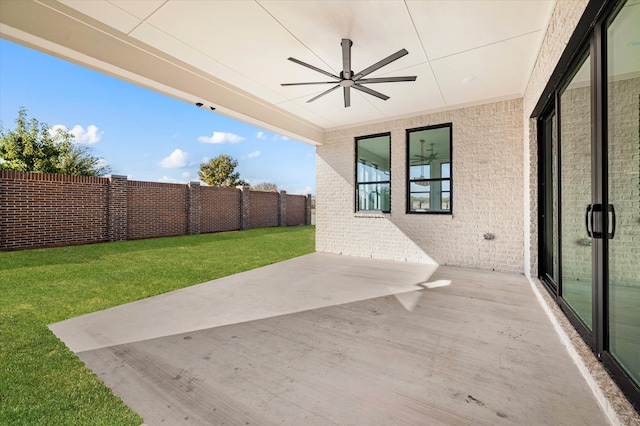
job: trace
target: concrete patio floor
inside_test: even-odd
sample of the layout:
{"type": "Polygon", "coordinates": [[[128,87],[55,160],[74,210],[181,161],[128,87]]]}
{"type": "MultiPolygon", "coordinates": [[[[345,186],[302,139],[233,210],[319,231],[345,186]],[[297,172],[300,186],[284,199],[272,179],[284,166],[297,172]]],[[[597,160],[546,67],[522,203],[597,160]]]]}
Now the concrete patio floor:
{"type": "Polygon", "coordinates": [[[600,425],[609,424],[582,375],[568,354],[524,276],[315,253],[298,258],[51,325],[50,329],[94,371],[114,392],[143,417],[146,425],[524,425],[600,425]]]}

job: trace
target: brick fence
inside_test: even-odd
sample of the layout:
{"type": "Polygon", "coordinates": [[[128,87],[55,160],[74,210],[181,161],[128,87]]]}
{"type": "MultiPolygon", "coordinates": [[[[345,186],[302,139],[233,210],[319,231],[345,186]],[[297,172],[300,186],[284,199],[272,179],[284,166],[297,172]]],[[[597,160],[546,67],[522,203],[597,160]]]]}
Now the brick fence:
{"type": "Polygon", "coordinates": [[[311,223],[311,196],[290,195],[285,192],[266,192],[250,191],[248,187],[222,188],[202,186],[197,181],[186,184],[173,184],[131,181],[124,176],[115,175],[109,178],[88,177],[0,170],[0,250],[11,250],[139,239],[279,226],[293,226],[311,223]]]}

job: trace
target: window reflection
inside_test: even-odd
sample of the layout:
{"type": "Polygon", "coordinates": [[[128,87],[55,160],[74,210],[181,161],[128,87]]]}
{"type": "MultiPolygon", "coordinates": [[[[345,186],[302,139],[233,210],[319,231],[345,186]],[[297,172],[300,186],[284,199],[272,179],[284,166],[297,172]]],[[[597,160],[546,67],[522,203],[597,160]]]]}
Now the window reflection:
{"type": "Polygon", "coordinates": [[[382,134],[364,137],[356,138],[356,154],[357,158],[356,167],[356,189],[357,211],[376,211],[390,212],[390,134],[382,134]]]}
{"type": "Polygon", "coordinates": [[[407,130],[407,153],[408,194],[407,213],[451,213],[451,123],[407,130]]]}

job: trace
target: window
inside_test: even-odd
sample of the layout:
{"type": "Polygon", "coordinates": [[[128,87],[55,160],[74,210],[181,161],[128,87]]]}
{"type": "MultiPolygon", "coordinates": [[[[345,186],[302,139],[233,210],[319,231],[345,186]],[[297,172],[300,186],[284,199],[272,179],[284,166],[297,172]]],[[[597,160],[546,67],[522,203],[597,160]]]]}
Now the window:
{"type": "Polygon", "coordinates": [[[451,163],[452,123],[407,130],[407,213],[431,213],[450,214],[452,210],[452,188],[451,163]]]}
{"type": "Polygon", "coordinates": [[[382,134],[356,138],[356,211],[375,211],[390,212],[390,133],[382,134]]]}

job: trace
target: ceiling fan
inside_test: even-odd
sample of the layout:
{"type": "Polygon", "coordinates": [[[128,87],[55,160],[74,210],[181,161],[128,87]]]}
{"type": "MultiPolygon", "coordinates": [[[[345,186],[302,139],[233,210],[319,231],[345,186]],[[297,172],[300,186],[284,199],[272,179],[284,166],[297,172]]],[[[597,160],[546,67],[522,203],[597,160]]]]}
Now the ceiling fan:
{"type": "MultiPolygon", "coordinates": [[[[434,142],[430,143],[429,154],[425,156],[425,152],[424,145],[427,142],[423,139],[420,139],[421,149],[421,155],[414,155],[412,159],[413,165],[420,165],[421,169],[421,173],[418,179],[425,179],[424,172],[424,165],[430,166],[433,161],[437,159],[438,153],[434,153],[434,142]]],[[[421,186],[426,184],[423,182],[414,182],[421,186]]]]}
{"type": "Polygon", "coordinates": [[[323,84],[336,84],[333,87],[308,100],[307,103],[313,102],[321,97],[326,95],[341,87],[343,88],[344,102],[345,107],[350,107],[350,89],[353,88],[384,100],[390,99],[389,97],[381,93],[364,86],[363,84],[383,83],[392,82],[415,81],[417,76],[396,77],[362,78],[409,53],[406,49],[402,49],[395,53],[379,61],[358,73],[354,73],[351,69],[351,47],[353,44],[350,39],[341,39],[343,69],[338,76],[289,56],[288,60],[311,69],[334,79],[334,81],[308,82],[296,83],[283,83],[282,86],[310,85],[323,84]]]}

